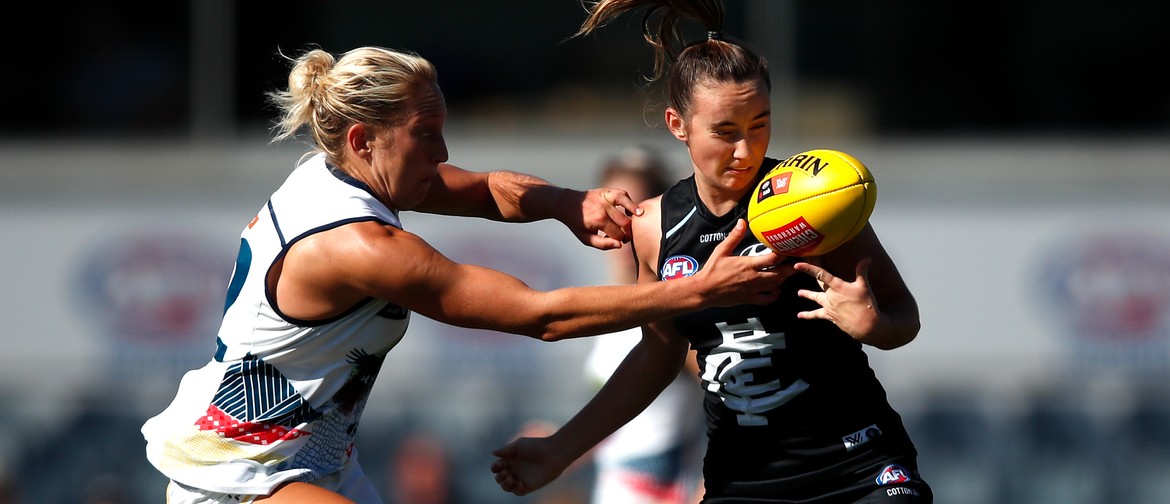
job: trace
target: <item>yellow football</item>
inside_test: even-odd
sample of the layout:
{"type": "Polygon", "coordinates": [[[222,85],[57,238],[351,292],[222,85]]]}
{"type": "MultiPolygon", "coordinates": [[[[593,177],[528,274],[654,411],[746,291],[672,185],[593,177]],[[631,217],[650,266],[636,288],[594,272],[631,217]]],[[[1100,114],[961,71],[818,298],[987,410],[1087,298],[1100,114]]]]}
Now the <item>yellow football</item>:
{"type": "Polygon", "coordinates": [[[747,217],[749,228],[758,239],[779,254],[794,256],[813,256],[825,254],[856,236],[867,223],[876,203],[876,183],[872,174],[866,166],[853,156],[840,151],[828,149],[815,149],[796,154],[782,161],[770,170],[756,188],[755,193],[749,202],[747,217]]]}

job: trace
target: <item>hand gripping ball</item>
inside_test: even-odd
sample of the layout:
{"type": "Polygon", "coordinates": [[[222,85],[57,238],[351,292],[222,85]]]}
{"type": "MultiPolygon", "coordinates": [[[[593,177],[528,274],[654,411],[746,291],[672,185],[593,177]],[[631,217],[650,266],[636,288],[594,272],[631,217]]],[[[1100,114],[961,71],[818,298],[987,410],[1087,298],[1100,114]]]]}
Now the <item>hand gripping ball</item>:
{"type": "Polygon", "coordinates": [[[749,203],[747,216],[749,227],[757,238],[777,253],[790,256],[813,256],[825,254],[856,236],[867,223],[876,203],[876,182],[867,167],[851,155],[831,149],[815,149],[796,154],[784,160],[771,169],[757,187],[749,203]]]}

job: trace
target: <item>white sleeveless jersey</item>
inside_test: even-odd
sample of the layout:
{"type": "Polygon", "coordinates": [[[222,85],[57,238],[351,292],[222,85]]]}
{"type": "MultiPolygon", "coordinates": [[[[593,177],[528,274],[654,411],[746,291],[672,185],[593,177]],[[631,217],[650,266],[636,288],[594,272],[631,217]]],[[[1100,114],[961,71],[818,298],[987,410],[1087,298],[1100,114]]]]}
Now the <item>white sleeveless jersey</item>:
{"type": "MultiPolygon", "coordinates": [[[[696,378],[683,371],[639,414],[609,436],[597,448],[594,457],[602,465],[618,466],[624,461],[640,459],[670,452],[693,442],[701,434],[702,390],[696,378]]],[[[641,339],[641,327],[636,327],[619,332],[594,336],[594,344],[586,361],[586,375],[596,383],[604,385],[626,356],[641,339]]]]}
{"type": "Polygon", "coordinates": [[[184,375],[175,399],[163,412],[147,421],[142,429],[150,462],[167,477],[190,487],[223,493],[266,494],[285,481],[312,481],[340,470],[354,456],[353,441],[359,418],[386,353],[401,340],[409,322],[409,311],[384,301],[367,298],[341,315],[325,320],[298,320],[282,314],[267,286],[266,273],[299,239],[353,222],[375,221],[401,228],[397,213],[374,198],[365,185],[330,166],[320,153],[296,168],[242,232],[239,253],[226,297],[225,310],[214,357],[207,365],[184,375]]]}

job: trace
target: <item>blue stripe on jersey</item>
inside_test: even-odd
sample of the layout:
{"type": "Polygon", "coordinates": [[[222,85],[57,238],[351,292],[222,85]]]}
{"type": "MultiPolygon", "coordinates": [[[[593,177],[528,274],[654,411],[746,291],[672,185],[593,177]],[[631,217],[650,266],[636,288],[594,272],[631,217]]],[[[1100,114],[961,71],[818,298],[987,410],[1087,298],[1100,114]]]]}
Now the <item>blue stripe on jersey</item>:
{"type": "Polygon", "coordinates": [[[216,350],[214,356],[215,361],[219,362],[223,362],[226,354],[227,348],[226,344],[223,342],[221,338],[217,337],[216,340],[216,350]]]}
{"type": "Polygon", "coordinates": [[[241,239],[240,246],[232,276],[230,281],[225,300],[224,311],[225,314],[231,306],[238,298],[249,272],[252,260],[252,251],[250,245],[246,239],[241,239]]]}
{"type": "Polygon", "coordinates": [[[282,247],[283,249],[287,244],[282,232],[275,212],[271,200],[267,201],[267,206],[273,223],[273,227],[277,234],[282,247]]]}

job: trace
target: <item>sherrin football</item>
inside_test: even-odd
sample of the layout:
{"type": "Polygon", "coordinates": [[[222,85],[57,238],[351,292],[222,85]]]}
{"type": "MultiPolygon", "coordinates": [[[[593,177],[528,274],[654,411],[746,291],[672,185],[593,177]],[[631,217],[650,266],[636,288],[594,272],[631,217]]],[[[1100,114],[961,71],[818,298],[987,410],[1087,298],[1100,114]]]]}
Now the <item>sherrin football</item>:
{"type": "Polygon", "coordinates": [[[869,169],[856,158],[843,152],[829,149],[815,149],[796,154],[784,160],[771,169],[757,187],[749,203],[747,217],[749,228],[758,239],[777,253],[790,256],[816,256],[829,252],[856,236],[867,223],[876,203],[876,183],[869,169]]]}

